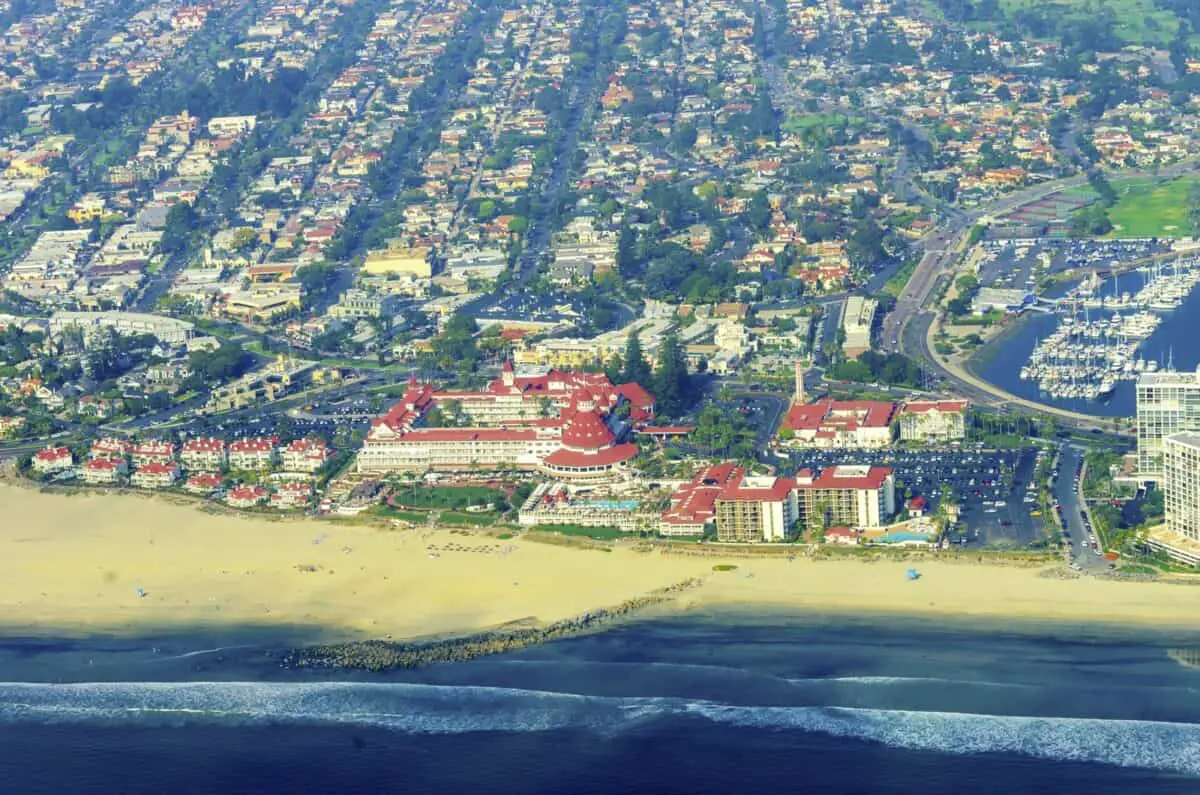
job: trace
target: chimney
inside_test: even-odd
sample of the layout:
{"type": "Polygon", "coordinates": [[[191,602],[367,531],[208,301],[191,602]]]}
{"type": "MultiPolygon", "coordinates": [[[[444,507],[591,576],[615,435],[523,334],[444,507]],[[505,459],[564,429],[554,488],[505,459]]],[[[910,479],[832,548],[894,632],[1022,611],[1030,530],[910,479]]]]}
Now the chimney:
{"type": "Polygon", "coordinates": [[[797,360],[795,364],[795,380],[794,403],[798,405],[803,405],[806,401],[804,381],[805,369],[802,361],[797,360]]]}

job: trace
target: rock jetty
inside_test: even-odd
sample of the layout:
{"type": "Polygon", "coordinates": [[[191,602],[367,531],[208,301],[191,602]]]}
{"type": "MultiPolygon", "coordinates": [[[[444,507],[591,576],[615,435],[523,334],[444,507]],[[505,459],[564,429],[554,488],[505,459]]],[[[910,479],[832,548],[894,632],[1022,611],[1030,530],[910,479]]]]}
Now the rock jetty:
{"type": "Polygon", "coordinates": [[[670,601],[683,592],[698,587],[703,582],[698,579],[690,579],[616,605],[553,623],[543,627],[499,629],[446,639],[408,643],[374,640],[305,647],[288,651],[281,659],[281,667],[292,669],[364,670],[375,672],[402,669],[412,669],[445,662],[461,662],[489,655],[499,654],[551,641],[564,639],[595,631],[607,624],[650,607],[670,601]]]}

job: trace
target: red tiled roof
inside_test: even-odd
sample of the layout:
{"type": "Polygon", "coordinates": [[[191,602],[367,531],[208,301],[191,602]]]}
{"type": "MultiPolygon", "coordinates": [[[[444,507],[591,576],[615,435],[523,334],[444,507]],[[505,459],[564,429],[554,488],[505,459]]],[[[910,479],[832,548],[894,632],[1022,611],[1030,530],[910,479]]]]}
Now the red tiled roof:
{"type": "Polygon", "coordinates": [[[715,517],[715,502],[720,492],[727,482],[736,477],[740,478],[743,471],[730,462],[726,462],[707,467],[696,475],[693,480],[677,489],[671,496],[671,506],[662,514],[662,521],[671,524],[689,525],[702,524],[715,517]]]}
{"type": "Polygon", "coordinates": [[[786,415],[785,425],[793,430],[827,431],[833,428],[848,430],[872,427],[884,427],[890,423],[895,407],[892,403],[880,401],[838,401],[826,398],[811,404],[793,404],[786,415]]]}
{"type": "Polygon", "coordinates": [[[847,470],[851,468],[833,466],[826,469],[810,483],[798,482],[797,487],[803,489],[877,489],[882,487],[888,476],[893,473],[893,469],[888,467],[869,467],[866,474],[861,476],[842,474],[838,471],[847,470]]]}
{"type": "Polygon", "coordinates": [[[274,450],[278,443],[278,437],[268,437],[266,438],[247,438],[237,440],[229,444],[229,451],[232,453],[249,452],[269,452],[274,450]]]}
{"type": "Polygon", "coordinates": [[[70,450],[64,446],[52,448],[48,447],[36,453],[34,457],[38,460],[47,461],[53,461],[71,457],[70,450]]]}
{"type": "Polygon", "coordinates": [[[568,422],[562,433],[562,444],[566,447],[576,450],[595,450],[610,446],[615,440],[613,434],[595,411],[577,412],[568,422]]]}
{"type": "Polygon", "coordinates": [[[440,428],[421,428],[412,430],[405,435],[405,439],[429,442],[500,441],[525,441],[537,439],[537,430],[508,429],[468,428],[462,429],[440,428]]]}
{"type": "Polygon", "coordinates": [[[745,477],[745,471],[740,469],[738,475],[730,480],[721,490],[717,499],[733,501],[777,502],[787,499],[788,495],[796,488],[796,480],[792,478],[775,478],[770,487],[744,487],[745,477]]]}
{"type": "Polygon", "coordinates": [[[236,500],[247,500],[260,499],[266,495],[266,490],[259,486],[250,487],[246,486],[239,486],[229,491],[227,495],[229,499],[236,500]]]}
{"type": "Polygon", "coordinates": [[[185,452],[222,452],[225,448],[225,442],[221,439],[209,437],[210,438],[192,438],[187,440],[183,445],[182,450],[185,452]]]}
{"type": "Polygon", "coordinates": [[[634,458],[639,453],[636,445],[625,443],[592,452],[582,452],[560,448],[546,457],[544,461],[547,465],[565,468],[576,468],[580,469],[599,466],[611,466],[634,458]]]}

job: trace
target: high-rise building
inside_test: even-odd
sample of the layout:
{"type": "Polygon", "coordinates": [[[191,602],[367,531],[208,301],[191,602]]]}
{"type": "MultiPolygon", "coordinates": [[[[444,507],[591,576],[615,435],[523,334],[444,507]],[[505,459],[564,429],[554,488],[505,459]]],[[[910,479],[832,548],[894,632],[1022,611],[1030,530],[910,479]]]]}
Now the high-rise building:
{"type": "Polygon", "coordinates": [[[1163,440],[1162,475],[1161,485],[1163,489],[1166,529],[1193,541],[1200,541],[1200,433],[1179,433],[1168,436],[1163,440]]]}
{"type": "Polygon", "coordinates": [[[1200,432],[1200,371],[1146,373],[1139,377],[1136,388],[1137,410],[1138,476],[1148,480],[1160,480],[1163,472],[1163,438],[1181,432],[1200,432]]]}

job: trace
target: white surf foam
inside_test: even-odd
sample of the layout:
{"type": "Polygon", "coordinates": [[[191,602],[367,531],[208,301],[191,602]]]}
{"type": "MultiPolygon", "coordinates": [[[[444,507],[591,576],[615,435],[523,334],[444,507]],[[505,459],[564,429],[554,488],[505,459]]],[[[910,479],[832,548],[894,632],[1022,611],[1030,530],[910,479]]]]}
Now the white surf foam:
{"type": "Polygon", "coordinates": [[[932,677],[863,676],[840,676],[838,677],[802,677],[786,678],[787,682],[801,686],[826,683],[837,684],[854,684],[872,686],[885,686],[927,684],[942,685],[962,685],[976,687],[1026,689],[1038,687],[1028,684],[932,677]]]}
{"type": "Polygon", "coordinates": [[[386,683],[104,683],[60,684],[0,683],[0,721],[135,723],[173,725],[203,722],[263,723],[327,723],[366,725],[413,733],[530,732],[582,727],[603,733],[618,732],[646,720],[691,716],[723,724],[771,730],[796,730],[876,742],[895,747],[957,754],[1012,753],[1054,760],[1075,760],[1163,770],[1200,776],[1200,725],[1149,721],[1010,716],[833,707],[750,706],[674,698],[618,698],[507,688],[386,683]]]}

